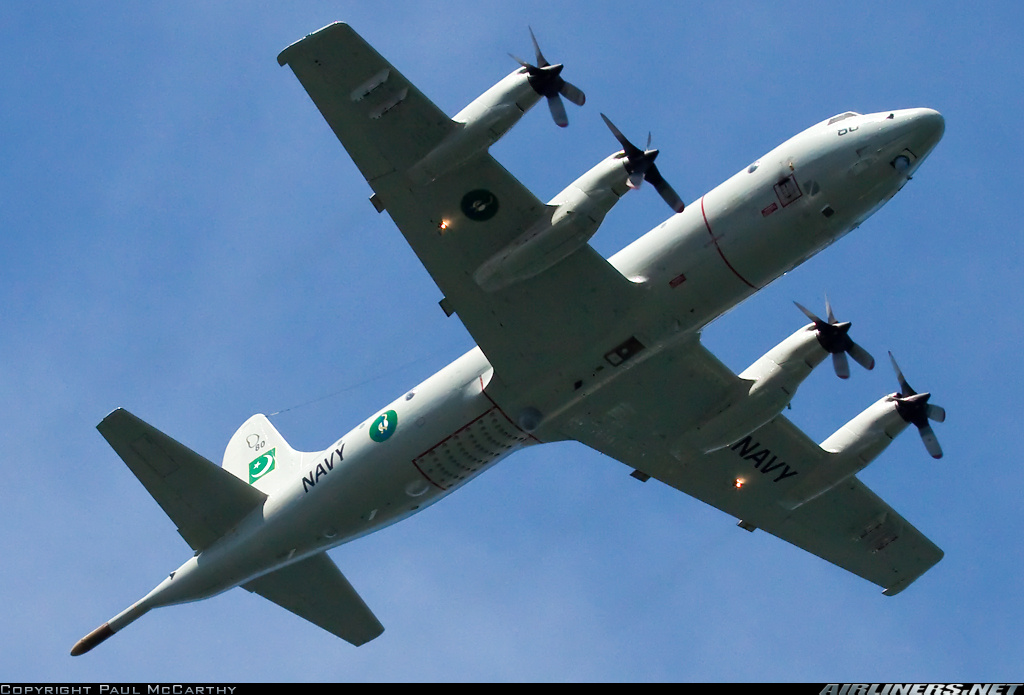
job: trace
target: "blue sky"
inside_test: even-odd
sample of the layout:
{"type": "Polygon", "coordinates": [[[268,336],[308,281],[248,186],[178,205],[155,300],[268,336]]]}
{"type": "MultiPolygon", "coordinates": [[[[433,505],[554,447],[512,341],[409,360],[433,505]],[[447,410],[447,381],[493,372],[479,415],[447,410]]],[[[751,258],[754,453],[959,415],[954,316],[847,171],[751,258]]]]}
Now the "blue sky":
{"type": "MultiPolygon", "coordinates": [[[[7,459],[0,494],[1,675],[9,681],[462,680],[1019,681],[1024,661],[1019,436],[1019,346],[1022,341],[1020,172],[1024,10],[1016,3],[554,3],[407,2],[4,4],[0,32],[5,49],[0,187],[0,385],[7,397],[0,433],[7,459]],[[704,344],[739,371],[804,323],[792,300],[822,311],[824,292],[880,366],[841,383],[824,367],[803,386],[789,416],[819,441],[895,386],[884,357],[892,349],[914,388],[931,391],[950,417],[935,429],[947,456],[934,462],[909,431],[860,477],[947,552],[944,560],[903,594],[887,599],[872,585],[763,533],[742,533],[732,518],[661,484],[633,481],[628,468],[576,444],[550,445],[519,453],[428,511],[391,528],[330,553],[386,626],[384,636],[358,650],[244,590],[153,612],[83,658],[67,656],[73,642],[147,592],[191,553],[168,519],[94,429],[103,415],[122,405],[216,462],[233,431],[253,412],[267,413],[296,448],[320,449],[473,345],[467,332],[438,308],[439,292],[390,221],[367,202],[370,191],[290,71],[274,61],[281,48],[333,20],[347,20],[443,109],[453,114],[516,66],[506,54],[530,55],[529,24],[546,53],[589,98],[562,131],[541,108],[532,112],[491,152],[543,200],[618,147],[597,115],[605,111],[635,143],[652,131],[661,171],[687,201],[695,199],[791,135],[838,112],[932,106],[946,116],[946,136],[906,189],[862,227],[742,305],[705,331],[704,344]]],[[[592,242],[608,256],[663,220],[669,212],[650,188],[625,196],[592,242]]]]}

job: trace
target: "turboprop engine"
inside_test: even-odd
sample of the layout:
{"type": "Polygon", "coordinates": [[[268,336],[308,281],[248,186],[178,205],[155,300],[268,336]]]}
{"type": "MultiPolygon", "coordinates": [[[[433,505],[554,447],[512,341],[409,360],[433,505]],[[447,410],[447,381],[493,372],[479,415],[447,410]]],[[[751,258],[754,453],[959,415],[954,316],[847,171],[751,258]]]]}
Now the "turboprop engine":
{"type": "Polygon", "coordinates": [[[828,355],[832,354],[834,370],[839,377],[845,379],[849,377],[847,354],[869,371],[874,365],[874,358],[848,337],[850,322],[837,322],[826,296],[827,321],[820,319],[800,304],[795,305],[813,321],[797,331],[768,352],[740,374],[743,387],[716,414],[697,428],[695,437],[699,448],[707,453],[732,444],[778,415],[792,399],[801,383],[828,355]]]}
{"type": "Polygon", "coordinates": [[[910,424],[917,426],[922,439],[930,455],[937,459],[942,457],[942,451],[928,421],[944,422],[946,414],[942,407],[928,403],[931,394],[915,392],[907,383],[890,352],[890,358],[901,387],[900,393],[887,395],[867,408],[819,445],[832,456],[827,464],[819,466],[807,474],[781,503],[789,509],[793,509],[817,497],[838,485],[867,466],[910,424]]]}
{"type": "Polygon", "coordinates": [[[488,148],[509,131],[542,96],[546,98],[554,120],[561,127],[568,126],[568,119],[560,95],[581,107],[585,102],[585,93],[561,77],[563,64],[550,65],[544,57],[531,29],[530,34],[534,45],[537,65],[532,65],[512,56],[522,66],[494,85],[452,118],[457,128],[411,169],[409,175],[416,182],[422,185],[435,180],[451,169],[488,148]]]}
{"type": "Polygon", "coordinates": [[[600,114],[624,149],[609,156],[576,180],[547,203],[545,215],[533,224],[521,235],[482,264],[474,273],[474,279],[485,290],[494,291],[534,276],[553,266],[586,244],[595,233],[612,207],[628,190],[638,188],[643,181],[649,181],[675,212],[682,212],[685,204],[661,175],[653,163],[659,151],[647,149],[643,151],[630,143],[605,115],[600,114]]]}

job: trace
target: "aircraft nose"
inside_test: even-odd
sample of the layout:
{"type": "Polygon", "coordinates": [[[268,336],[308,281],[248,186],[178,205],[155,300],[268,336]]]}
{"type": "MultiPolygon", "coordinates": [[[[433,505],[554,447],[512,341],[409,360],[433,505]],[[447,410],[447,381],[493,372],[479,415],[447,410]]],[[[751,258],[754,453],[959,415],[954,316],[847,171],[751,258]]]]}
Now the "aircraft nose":
{"type": "Polygon", "coordinates": [[[945,124],[943,116],[936,110],[928,108],[917,108],[893,112],[890,116],[894,123],[898,139],[920,159],[926,157],[938,143],[944,134],[945,124]]]}
{"type": "Polygon", "coordinates": [[[909,115],[912,132],[922,143],[922,148],[928,153],[937,144],[944,134],[945,124],[943,116],[937,110],[926,108],[912,109],[909,115]]]}

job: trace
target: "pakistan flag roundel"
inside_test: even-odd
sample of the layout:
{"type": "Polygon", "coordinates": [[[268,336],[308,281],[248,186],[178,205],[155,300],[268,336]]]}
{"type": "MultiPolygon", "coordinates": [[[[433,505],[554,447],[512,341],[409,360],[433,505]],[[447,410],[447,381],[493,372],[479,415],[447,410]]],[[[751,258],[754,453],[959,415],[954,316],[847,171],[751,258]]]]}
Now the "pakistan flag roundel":
{"type": "Polygon", "coordinates": [[[389,410],[381,415],[370,425],[369,434],[371,439],[376,442],[382,442],[388,439],[393,433],[397,427],[397,413],[393,410],[389,410]]]}

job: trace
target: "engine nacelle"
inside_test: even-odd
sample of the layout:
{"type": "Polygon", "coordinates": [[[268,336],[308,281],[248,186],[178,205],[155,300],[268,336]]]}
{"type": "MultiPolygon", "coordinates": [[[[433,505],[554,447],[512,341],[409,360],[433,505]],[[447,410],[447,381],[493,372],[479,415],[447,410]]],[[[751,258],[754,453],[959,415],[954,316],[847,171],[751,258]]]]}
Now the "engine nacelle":
{"type": "Polygon", "coordinates": [[[626,181],[628,175],[623,165],[623,152],[618,152],[599,163],[553,198],[546,206],[546,214],[512,242],[482,264],[474,274],[474,279],[485,290],[494,291],[535,276],[553,266],[586,244],[597,230],[608,212],[628,189],[626,181]]]}
{"type": "Polygon", "coordinates": [[[780,503],[788,509],[794,509],[835,487],[864,468],[879,455],[909,424],[897,412],[895,395],[888,395],[876,402],[834,433],[819,446],[829,454],[827,462],[806,473],[801,480],[780,503]]]}
{"type": "Polygon", "coordinates": [[[702,451],[710,452],[730,445],[774,418],[792,401],[798,387],[829,354],[820,344],[814,324],[808,324],[777,345],[739,375],[743,382],[742,386],[722,407],[716,414],[696,428],[695,442],[702,451]]]}
{"type": "Polygon", "coordinates": [[[435,180],[445,173],[478,153],[486,150],[506,133],[541,97],[529,83],[527,69],[520,68],[497,83],[472,102],[452,119],[456,124],[456,129],[420,161],[408,171],[413,181],[422,185],[435,180]]]}

